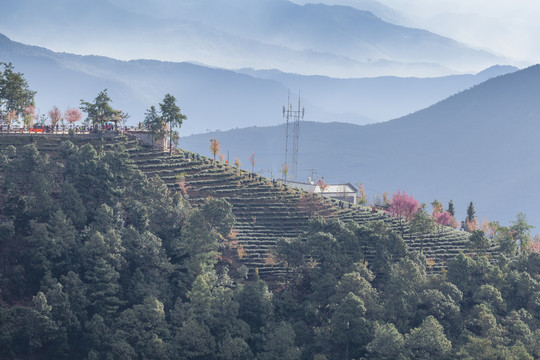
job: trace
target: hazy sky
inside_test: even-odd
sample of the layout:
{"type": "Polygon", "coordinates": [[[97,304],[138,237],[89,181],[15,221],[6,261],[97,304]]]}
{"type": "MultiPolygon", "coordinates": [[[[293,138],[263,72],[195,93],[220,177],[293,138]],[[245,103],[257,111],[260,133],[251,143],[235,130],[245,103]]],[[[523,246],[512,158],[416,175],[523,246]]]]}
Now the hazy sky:
{"type": "MultiPolygon", "coordinates": [[[[529,65],[540,62],[540,1],[536,0],[377,0],[383,4],[402,13],[407,19],[405,25],[424,28],[475,47],[488,49],[495,53],[501,54],[514,59],[526,61],[529,65]]],[[[319,3],[353,5],[367,2],[367,0],[291,0],[302,4],[308,2],[319,3]]]]}
{"type": "MultiPolygon", "coordinates": [[[[540,62],[540,0],[289,0],[298,4],[313,3],[339,4],[372,10],[385,20],[405,26],[426,29],[440,35],[446,36],[478,49],[482,49],[507,58],[501,61],[506,64],[524,67],[540,62]]],[[[119,25],[117,36],[120,40],[113,44],[105,41],[110,33],[98,34],[100,28],[90,27],[97,37],[90,40],[80,41],[80,32],[70,30],[70,26],[75,30],[85,24],[91,23],[96,15],[95,11],[74,21],[72,16],[66,16],[66,22],[54,18],[55,12],[45,15],[37,14],[40,26],[36,26],[33,21],[20,21],[35,4],[41,5],[49,3],[32,0],[7,0],[5,9],[6,19],[11,19],[11,24],[0,22],[0,31],[14,40],[29,44],[47,47],[55,51],[63,51],[81,54],[95,54],[109,56],[121,59],[148,58],[176,61],[193,61],[215,66],[231,68],[252,66],[261,68],[278,67],[278,65],[263,63],[246,64],[250,54],[237,56],[238,40],[231,38],[229,43],[222,41],[207,45],[198,39],[210,34],[205,32],[197,33],[194,29],[198,29],[196,23],[183,32],[182,43],[173,43],[177,46],[167,46],[158,41],[147,42],[144,46],[133,46],[129,41],[133,33],[119,25]],[[217,57],[217,50],[212,53],[214,63],[208,63],[207,47],[218,46],[221,52],[217,57]],[[9,4],[18,10],[16,15],[9,17],[9,4]],[[202,55],[198,56],[189,53],[189,49],[200,50],[202,55]],[[185,52],[179,56],[179,48],[185,52]],[[221,57],[228,60],[220,62],[221,57]]],[[[137,5],[148,6],[153,9],[160,4],[161,12],[169,5],[174,7],[187,0],[108,0],[96,2],[96,6],[107,2],[123,4],[128,10],[137,5]]],[[[141,43],[154,35],[149,31],[142,34],[141,43]]],[[[65,4],[73,0],[52,0],[52,3],[65,4]]],[[[452,69],[456,71],[480,71],[479,67],[470,69],[452,69]]],[[[92,7],[93,2],[79,1],[88,7],[92,7]]],[[[234,0],[220,0],[225,4],[234,0]]],[[[343,76],[343,74],[330,73],[334,76],[343,76]]],[[[215,36],[224,36],[227,40],[227,34],[219,34],[215,36]]],[[[294,72],[298,70],[283,69],[294,72]]],[[[114,24],[114,20],[107,23],[114,24]]],[[[261,57],[266,61],[268,57],[261,57]]]]}
{"type": "Polygon", "coordinates": [[[506,55],[533,62],[537,62],[540,54],[540,46],[538,40],[540,33],[540,2],[536,0],[401,0],[381,0],[381,2],[411,16],[416,15],[420,22],[424,21],[425,25],[442,34],[473,45],[487,47],[496,52],[501,52],[506,55]]]}

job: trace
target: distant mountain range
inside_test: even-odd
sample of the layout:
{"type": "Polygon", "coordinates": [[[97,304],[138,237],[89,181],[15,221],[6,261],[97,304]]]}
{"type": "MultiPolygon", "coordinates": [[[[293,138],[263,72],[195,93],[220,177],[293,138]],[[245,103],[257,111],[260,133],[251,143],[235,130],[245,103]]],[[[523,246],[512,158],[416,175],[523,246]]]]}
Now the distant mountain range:
{"type": "MultiPolygon", "coordinates": [[[[451,198],[456,205],[458,218],[463,219],[469,201],[473,201],[480,220],[484,217],[507,224],[520,211],[526,214],[530,223],[540,228],[540,148],[538,144],[540,132],[540,66],[537,65],[517,72],[494,78],[418,112],[389,122],[366,126],[338,123],[319,123],[305,122],[301,124],[299,148],[299,180],[305,180],[314,173],[330,182],[362,182],[371,196],[402,189],[428,204],[436,198],[446,204],[451,198]]],[[[256,171],[262,171],[269,177],[271,168],[275,178],[284,160],[285,130],[283,126],[270,127],[257,127],[185,137],[181,141],[181,147],[209,155],[209,139],[215,136],[221,143],[221,150],[232,160],[236,157],[249,169],[248,157],[252,153],[256,153],[256,171]]]]}
{"type": "Polygon", "coordinates": [[[238,71],[259,78],[277,81],[290,89],[301,91],[301,97],[306,99],[309,103],[307,118],[316,121],[328,121],[319,117],[310,108],[314,104],[335,115],[332,120],[357,124],[363,124],[360,119],[367,118],[366,123],[371,123],[385,121],[409,114],[429,106],[456,93],[481,83],[491,78],[513,72],[519,69],[512,66],[494,66],[474,75],[457,75],[429,78],[405,78],[388,76],[372,78],[348,79],[339,79],[320,76],[305,76],[274,71],[257,71],[246,69],[238,71]]]}
{"type": "Polygon", "coordinates": [[[130,114],[129,123],[136,124],[143,121],[145,111],[152,105],[157,105],[166,93],[174,94],[182,110],[188,117],[182,128],[182,134],[200,133],[218,129],[224,130],[243,127],[276,125],[284,122],[282,115],[282,106],[286,105],[288,89],[292,90],[291,98],[295,100],[300,89],[302,103],[306,110],[306,119],[321,122],[337,121],[364,124],[392,119],[421,109],[464,89],[496,76],[517,70],[507,66],[495,66],[476,75],[457,75],[438,78],[408,78],[386,77],[363,79],[338,79],[320,76],[304,76],[288,74],[277,71],[259,71],[244,69],[237,72],[187,63],[175,63],[150,60],[121,61],[97,56],[83,56],[53,52],[43,48],[17,43],[0,34],[0,61],[13,63],[16,70],[24,74],[31,88],[37,91],[36,104],[42,115],[55,105],[63,109],[69,106],[79,106],[81,98],[91,102],[102,89],[107,88],[113,101],[113,106],[130,114]]]}
{"type": "Polygon", "coordinates": [[[317,2],[322,4],[346,6],[354,8],[358,10],[370,12],[382,20],[390,23],[402,25],[403,24],[409,22],[405,15],[396,10],[389,7],[375,0],[319,0],[315,1],[307,0],[291,0],[291,2],[301,5],[317,2]]]}
{"type": "MultiPolygon", "coordinates": [[[[0,15],[0,32],[24,42],[81,54],[104,54],[121,59],[155,59],[179,62],[188,61],[223,68],[234,69],[246,67],[258,69],[278,69],[283,72],[324,75],[347,78],[389,75],[402,76],[439,76],[467,72],[476,72],[498,63],[507,63],[507,60],[482,50],[473,49],[455,41],[423,30],[399,26],[382,20],[370,12],[347,6],[331,6],[323,4],[298,5],[286,0],[99,0],[87,1],[57,0],[50,2],[31,0],[16,0],[2,4],[0,15]]],[[[366,9],[389,15],[373,1],[366,9]]]]}

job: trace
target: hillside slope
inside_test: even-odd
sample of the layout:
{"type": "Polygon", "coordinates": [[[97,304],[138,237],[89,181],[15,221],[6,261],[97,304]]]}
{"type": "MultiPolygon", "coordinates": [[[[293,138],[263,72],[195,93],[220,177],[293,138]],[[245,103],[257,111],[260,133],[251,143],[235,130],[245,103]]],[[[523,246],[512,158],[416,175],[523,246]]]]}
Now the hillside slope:
{"type": "MultiPolygon", "coordinates": [[[[179,154],[171,155],[141,146],[136,139],[114,138],[105,140],[105,148],[110,149],[118,145],[124,146],[136,166],[149,177],[158,176],[172,189],[179,191],[178,176],[184,177],[188,200],[192,206],[203,205],[207,197],[224,198],[233,205],[232,211],[236,218],[235,238],[246,252],[240,258],[240,262],[267,279],[283,275],[286,270],[278,264],[273,263],[271,254],[274,246],[279,238],[293,238],[301,235],[309,226],[309,219],[318,216],[328,219],[338,219],[344,222],[356,222],[360,224],[367,224],[377,221],[382,221],[400,234],[401,228],[398,221],[382,211],[373,212],[370,207],[341,205],[339,201],[321,196],[316,196],[273,182],[269,179],[217,162],[198,154],[180,150],[179,154]]],[[[413,234],[405,224],[404,231],[404,238],[410,250],[422,250],[425,256],[434,261],[433,270],[440,270],[452,258],[465,249],[468,233],[447,228],[441,228],[439,232],[425,235],[413,234]]],[[[25,136],[0,136],[0,144],[21,146],[33,141],[41,151],[48,152],[54,160],[59,143],[66,139],[80,145],[90,141],[96,146],[101,146],[98,138],[75,137],[25,136]]]]}
{"type": "MultiPolygon", "coordinates": [[[[521,71],[492,79],[471,89],[464,91],[421,111],[389,122],[367,126],[335,123],[331,124],[303,123],[300,130],[299,175],[306,180],[314,168],[319,177],[324,176],[328,182],[362,182],[371,196],[403,189],[427,204],[436,198],[445,203],[452,199],[456,205],[458,219],[463,219],[468,202],[473,201],[479,217],[508,223],[519,212],[524,212],[532,224],[540,227],[540,193],[536,184],[540,178],[540,170],[536,165],[540,159],[540,151],[536,145],[540,128],[540,86],[540,66],[534,66],[521,71]]],[[[276,174],[284,160],[284,128],[251,128],[182,138],[181,145],[190,150],[208,153],[208,139],[214,137],[222,142],[222,149],[247,164],[247,157],[253,152],[257,154],[257,170],[273,169],[276,174]]]]}
{"type": "Polygon", "coordinates": [[[395,78],[351,79],[335,79],[324,77],[304,77],[277,72],[249,72],[245,70],[241,73],[186,63],[172,63],[148,60],[122,61],[96,56],[82,56],[53,52],[43,48],[19,44],[0,34],[0,61],[13,63],[16,70],[23,73],[31,88],[37,91],[36,100],[37,107],[43,115],[55,105],[62,109],[79,105],[80,99],[91,100],[106,87],[113,101],[113,106],[130,114],[129,123],[135,125],[143,121],[145,111],[152,105],[157,105],[166,93],[171,93],[176,97],[182,110],[188,117],[182,128],[183,135],[219,129],[225,130],[237,127],[277,125],[283,121],[281,110],[287,99],[287,89],[301,90],[302,102],[308,110],[307,117],[313,122],[344,121],[363,124],[390,119],[422,108],[491,77],[517,70],[511,67],[495,67],[475,75],[458,75],[433,79],[395,78]]]}

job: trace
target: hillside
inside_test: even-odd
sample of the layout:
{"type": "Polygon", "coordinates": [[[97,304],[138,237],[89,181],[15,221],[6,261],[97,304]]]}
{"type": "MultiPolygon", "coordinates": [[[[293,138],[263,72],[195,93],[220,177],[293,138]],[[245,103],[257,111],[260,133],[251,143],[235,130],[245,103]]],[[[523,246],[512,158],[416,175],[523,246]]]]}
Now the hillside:
{"type": "Polygon", "coordinates": [[[121,109],[131,115],[129,123],[135,125],[143,121],[145,111],[152,105],[157,105],[166,93],[172,93],[178,100],[183,113],[189,116],[182,129],[183,134],[200,133],[218,129],[224,130],[238,127],[278,125],[283,121],[281,110],[287,99],[288,89],[301,92],[303,105],[308,109],[308,117],[312,122],[345,121],[358,124],[363,124],[386,120],[415,111],[494,76],[514,71],[513,67],[495,67],[475,75],[459,75],[437,78],[416,79],[409,78],[337,79],[325,77],[303,77],[275,71],[271,73],[250,71],[235,72],[188,63],[175,63],[150,60],[121,61],[103,57],[85,56],[54,52],[43,48],[20,44],[0,34],[0,61],[13,63],[16,70],[23,73],[31,88],[37,91],[36,106],[43,115],[55,105],[62,109],[79,105],[81,99],[90,100],[106,87],[109,91],[115,108],[121,109]]]}
{"type": "MultiPolygon", "coordinates": [[[[284,274],[285,269],[281,266],[269,262],[269,256],[275,251],[274,247],[279,238],[296,238],[308,230],[309,219],[320,215],[327,220],[338,219],[346,223],[368,224],[380,220],[396,231],[401,232],[398,221],[382,211],[372,212],[371,207],[357,206],[340,206],[339,201],[319,196],[312,196],[292,188],[274,183],[269,179],[220,163],[214,164],[210,158],[186,151],[181,151],[176,156],[143,147],[135,140],[120,139],[107,141],[106,145],[109,150],[120,143],[126,148],[133,164],[150,178],[157,175],[171,188],[179,191],[178,176],[182,176],[185,182],[189,203],[194,206],[203,205],[208,197],[223,198],[232,204],[232,211],[236,218],[236,238],[246,253],[239,261],[268,280],[284,274]]],[[[433,269],[438,270],[444,267],[449,260],[465,249],[468,233],[447,228],[442,231],[426,235],[411,234],[406,225],[404,238],[410,250],[422,250],[426,257],[434,260],[433,269]]],[[[36,136],[32,140],[42,150],[54,155],[62,137],[51,138],[36,136]]],[[[31,137],[25,136],[0,137],[4,146],[14,144],[19,147],[29,142],[31,137]]],[[[88,141],[81,137],[75,143],[81,145],[88,141]]],[[[100,146],[99,139],[93,139],[94,144],[100,146]]]]}
{"type": "Polygon", "coordinates": [[[507,256],[490,256],[487,238],[475,231],[477,252],[456,253],[463,248],[464,232],[450,230],[423,238],[425,255],[407,250],[419,248],[418,238],[406,233],[407,243],[387,226],[396,227],[393,218],[358,207],[344,208],[321,197],[307,197],[266,180],[182,150],[174,157],[141,147],[136,140],[109,133],[105,135],[0,135],[0,336],[0,359],[184,359],[188,360],[355,359],[429,359],[438,358],[533,359],[540,356],[539,265],[538,241],[530,251],[516,247],[518,238],[496,238],[507,256]],[[307,210],[322,216],[308,220],[307,210]],[[445,265],[446,272],[430,271],[445,265]],[[261,265],[256,252],[266,257],[261,265]],[[456,254],[444,265],[440,261],[456,254]]]}
{"type": "MultiPolygon", "coordinates": [[[[467,204],[473,200],[479,217],[509,223],[519,211],[527,214],[529,222],[538,227],[540,216],[540,195],[535,184],[540,177],[539,169],[533,165],[538,162],[540,152],[535,145],[538,132],[540,113],[539,96],[540,66],[534,66],[524,70],[492,79],[470,89],[457,94],[426,109],[389,122],[366,126],[335,123],[329,124],[303,122],[300,129],[299,178],[307,179],[315,168],[317,175],[331,182],[362,182],[370,196],[403,189],[427,204],[437,198],[445,204],[452,199],[456,205],[458,220],[464,217],[467,204]]],[[[244,164],[252,152],[257,154],[257,170],[277,172],[283,162],[284,154],[284,127],[252,128],[243,129],[181,138],[181,146],[192,151],[208,153],[208,141],[212,136],[221,141],[223,151],[238,157],[244,164]]]]}

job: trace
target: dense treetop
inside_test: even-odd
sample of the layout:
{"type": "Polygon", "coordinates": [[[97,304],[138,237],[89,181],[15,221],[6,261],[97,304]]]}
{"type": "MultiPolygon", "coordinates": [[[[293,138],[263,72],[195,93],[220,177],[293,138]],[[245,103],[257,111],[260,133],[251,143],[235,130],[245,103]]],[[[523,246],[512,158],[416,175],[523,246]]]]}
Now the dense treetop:
{"type": "MultiPolygon", "coordinates": [[[[89,144],[77,146],[67,140],[58,147],[54,161],[31,144],[17,148],[10,146],[2,149],[0,189],[0,357],[8,359],[112,359],[473,359],[531,359],[540,357],[540,255],[518,247],[518,251],[488,259],[481,250],[457,256],[440,275],[426,274],[426,260],[420,253],[410,252],[400,235],[380,222],[363,225],[313,217],[307,232],[299,238],[279,239],[274,256],[288,264],[289,274],[271,288],[255,275],[246,279],[243,272],[229,270],[223,255],[231,251],[229,237],[236,223],[227,200],[210,198],[202,205],[193,209],[182,195],[170,191],[158,177],[149,179],[138,170],[121,147],[108,151],[98,151],[89,144]],[[365,254],[375,251],[368,263],[365,254]]],[[[482,248],[483,234],[472,233],[471,244],[482,248]]]]}
{"type": "Polygon", "coordinates": [[[13,65],[10,63],[6,63],[0,62],[0,66],[2,66],[4,70],[0,70],[0,120],[10,125],[18,120],[25,113],[25,109],[30,106],[34,107],[34,100],[35,92],[30,89],[27,82],[24,78],[22,73],[15,72],[13,65]]]}

